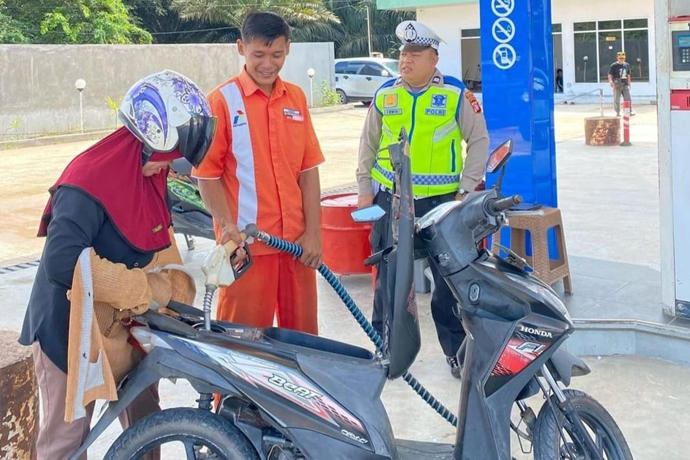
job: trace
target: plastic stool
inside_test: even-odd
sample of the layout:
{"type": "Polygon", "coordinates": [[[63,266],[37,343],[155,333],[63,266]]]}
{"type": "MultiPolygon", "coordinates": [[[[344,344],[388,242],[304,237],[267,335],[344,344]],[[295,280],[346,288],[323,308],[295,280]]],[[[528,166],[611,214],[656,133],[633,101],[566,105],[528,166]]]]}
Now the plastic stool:
{"type": "MultiPolygon", "coordinates": [[[[524,258],[533,269],[536,276],[545,283],[550,285],[563,279],[564,292],[572,295],[572,287],[561,215],[560,209],[548,207],[542,207],[537,210],[531,211],[510,211],[506,213],[510,230],[510,249],[518,255],[524,258]],[[555,232],[555,237],[558,254],[558,259],[551,259],[549,255],[547,233],[552,227],[555,232]],[[528,230],[531,237],[532,256],[526,256],[526,243],[528,230]]],[[[496,233],[493,238],[492,251],[497,255],[500,249],[497,245],[500,236],[496,233]]]]}

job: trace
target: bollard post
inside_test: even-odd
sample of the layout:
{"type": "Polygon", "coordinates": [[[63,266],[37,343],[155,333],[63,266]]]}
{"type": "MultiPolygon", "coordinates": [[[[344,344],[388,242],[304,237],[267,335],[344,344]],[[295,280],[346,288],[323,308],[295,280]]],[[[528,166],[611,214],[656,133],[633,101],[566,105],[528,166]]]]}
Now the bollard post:
{"type": "Polygon", "coordinates": [[[631,146],[630,139],[630,125],[631,101],[623,101],[623,141],[619,146],[631,146]]]}

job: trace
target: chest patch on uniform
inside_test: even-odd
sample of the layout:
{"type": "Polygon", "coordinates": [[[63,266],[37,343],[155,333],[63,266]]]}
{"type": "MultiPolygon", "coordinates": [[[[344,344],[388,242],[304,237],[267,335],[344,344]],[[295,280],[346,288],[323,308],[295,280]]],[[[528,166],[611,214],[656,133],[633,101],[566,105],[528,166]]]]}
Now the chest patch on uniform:
{"type": "Polygon", "coordinates": [[[303,117],[300,110],[296,109],[289,108],[285,107],[283,111],[285,117],[294,121],[303,121],[303,117]]]}
{"type": "Polygon", "coordinates": [[[233,128],[248,124],[247,123],[247,119],[245,113],[241,110],[237,110],[233,118],[232,124],[233,128]]]}
{"type": "Polygon", "coordinates": [[[383,113],[385,115],[398,115],[402,114],[402,109],[400,108],[384,108],[383,113]]]}
{"type": "Polygon", "coordinates": [[[440,108],[429,108],[425,109],[425,115],[440,116],[445,116],[446,114],[446,109],[440,108]]]}
{"type": "Polygon", "coordinates": [[[431,107],[435,107],[444,108],[447,106],[447,97],[446,95],[438,94],[434,94],[436,95],[432,95],[431,107]]]}
{"type": "Polygon", "coordinates": [[[384,108],[387,107],[396,107],[398,104],[398,95],[396,94],[386,94],[384,97],[384,108]]]}
{"type": "Polygon", "coordinates": [[[469,90],[465,90],[465,97],[470,104],[472,108],[475,113],[479,113],[482,111],[481,107],[476,98],[474,94],[469,90]]]}

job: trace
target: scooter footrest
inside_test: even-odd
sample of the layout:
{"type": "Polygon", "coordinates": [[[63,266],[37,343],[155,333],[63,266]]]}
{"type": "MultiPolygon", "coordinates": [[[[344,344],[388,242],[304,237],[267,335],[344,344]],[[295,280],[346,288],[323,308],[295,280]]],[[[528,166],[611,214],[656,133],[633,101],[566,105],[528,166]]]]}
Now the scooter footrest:
{"type": "Polygon", "coordinates": [[[425,459],[434,460],[449,460],[453,459],[454,446],[450,444],[446,444],[408,440],[395,440],[399,460],[425,459]]]}

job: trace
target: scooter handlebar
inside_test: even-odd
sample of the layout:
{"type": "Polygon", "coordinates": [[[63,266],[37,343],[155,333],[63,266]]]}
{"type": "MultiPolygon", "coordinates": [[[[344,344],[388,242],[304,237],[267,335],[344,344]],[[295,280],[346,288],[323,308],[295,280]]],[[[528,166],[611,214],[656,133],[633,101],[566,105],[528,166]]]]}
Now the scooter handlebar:
{"type": "Polygon", "coordinates": [[[512,207],[521,203],[523,198],[519,195],[513,195],[500,199],[492,200],[487,202],[486,209],[489,214],[495,216],[506,210],[510,209],[512,207]]]}

